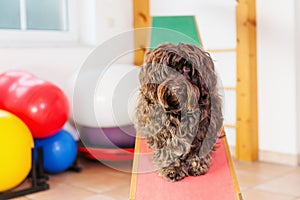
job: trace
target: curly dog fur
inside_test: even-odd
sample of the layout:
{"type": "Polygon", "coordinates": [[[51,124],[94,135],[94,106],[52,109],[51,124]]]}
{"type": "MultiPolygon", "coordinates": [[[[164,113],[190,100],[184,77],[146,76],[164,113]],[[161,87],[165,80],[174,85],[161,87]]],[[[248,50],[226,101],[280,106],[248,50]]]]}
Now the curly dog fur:
{"type": "Polygon", "coordinates": [[[146,54],[144,62],[139,75],[140,85],[140,97],[136,112],[136,120],[135,125],[137,130],[147,139],[147,143],[153,151],[153,158],[154,162],[158,168],[159,174],[168,180],[173,181],[177,181],[182,179],[187,176],[198,176],[206,173],[210,167],[212,158],[212,153],[220,130],[223,122],[221,99],[218,92],[217,81],[217,76],[214,68],[214,64],[209,54],[193,45],[180,43],[177,45],[167,43],[159,46],[146,54]]]}

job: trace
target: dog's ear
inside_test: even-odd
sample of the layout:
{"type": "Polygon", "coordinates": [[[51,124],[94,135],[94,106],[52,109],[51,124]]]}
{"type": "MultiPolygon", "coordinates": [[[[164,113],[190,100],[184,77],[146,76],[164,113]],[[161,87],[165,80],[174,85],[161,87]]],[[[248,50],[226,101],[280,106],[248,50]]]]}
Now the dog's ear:
{"type": "Polygon", "coordinates": [[[140,89],[141,94],[143,95],[148,102],[149,103],[157,103],[158,98],[157,96],[157,92],[158,84],[152,83],[146,83],[148,84],[143,84],[140,89]]]}

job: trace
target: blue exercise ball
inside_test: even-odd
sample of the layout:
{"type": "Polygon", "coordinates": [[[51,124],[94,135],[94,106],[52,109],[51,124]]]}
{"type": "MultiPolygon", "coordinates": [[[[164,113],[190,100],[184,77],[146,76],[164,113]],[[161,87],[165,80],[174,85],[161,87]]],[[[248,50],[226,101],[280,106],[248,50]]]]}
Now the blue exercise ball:
{"type": "Polygon", "coordinates": [[[62,129],[61,131],[50,137],[41,139],[36,139],[35,142],[35,146],[36,156],[37,154],[37,149],[42,146],[43,154],[43,166],[45,171],[51,173],[58,173],[64,171],[70,167],[74,162],[76,158],[77,152],[77,145],[71,134],[66,131],[62,129]]]}

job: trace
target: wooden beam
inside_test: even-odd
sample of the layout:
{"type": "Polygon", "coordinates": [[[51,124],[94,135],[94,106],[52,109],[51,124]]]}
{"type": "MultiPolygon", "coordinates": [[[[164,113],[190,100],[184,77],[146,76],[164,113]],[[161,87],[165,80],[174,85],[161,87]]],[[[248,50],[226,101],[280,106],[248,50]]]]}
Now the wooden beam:
{"type": "Polygon", "coordinates": [[[255,0],[239,0],[236,10],[237,41],[237,93],[236,97],[237,101],[237,111],[236,115],[237,119],[236,136],[236,158],[239,160],[250,161],[254,161],[258,159],[258,125],[257,102],[257,70],[256,35],[256,4],[255,0]]]}
{"type": "Polygon", "coordinates": [[[149,43],[149,33],[150,31],[146,29],[144,30],[139,28],[141,28],[150,27],[151,19],[150,17],[149,0],[133,0],[133,7],[134,27],[135,30],[134,35],[134,49],[135,47],[134,56],[134,64],[136,65],[140,65],[143,63],[144,55],[147,49],[147,47],[149,43]]]}

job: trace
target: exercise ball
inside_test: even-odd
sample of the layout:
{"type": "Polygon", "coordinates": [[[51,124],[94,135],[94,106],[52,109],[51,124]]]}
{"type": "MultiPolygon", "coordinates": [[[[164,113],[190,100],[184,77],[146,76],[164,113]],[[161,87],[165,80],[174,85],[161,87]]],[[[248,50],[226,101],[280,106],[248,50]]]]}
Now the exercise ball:
{"type": "Polygon", "coordinates": [[[139,84],[138,76],[140,68],[136,66],[128,64],[112,64],[112,65],[104,67],[99,66],[98,68],[90,68],[76,73],[70,82],[73,86],[68,88],[73,92],[67,92],[73,101],[72,106],[73,104],[72,115],[73,119],[77,124],[88,127],[113,127],[122,126],[130,124],[133,124],[133,118],[137,100],[139,84]]]}
{"type": "Polygon", "coordinates": [[[35,151],[37,151],[39,147],[42,147],[43,155],[43,166],[45,171],[51,173],[58,173],[64,171],[70,167],[74,162],[76,158],[77,152],[77,145],[75,141],[71,135],[66,131],[62,129],[57,133],[52,136],[48,137],[49,138],[37,139],[35,141],[35,151]]]}
{"type": "Polygon", "coordinates": [[[66,122],[62,129],[63,129],[69,133],[71,134],[75,141],[79,141],[80,138],[79,133],[75,126],[71,122],[67,121],[69,122],[66,122]]]}
{"type": "Polygon", "coordinates": [[[32,136],[28,128],[23,121],[22,121],[16,116],[4,110],[0,110],[0,192],[8,190],[18,185],[25,179],[29,172],[31,168],[32,162],[32,149],[34,145],[32,136]]]}
{"type": "Polygon", "coordinates": [[[103,148],[117,148],[115,147],[124,148],[130,148],[134,147],[135,141],[135,136],[136,134],[135,129],[133,125],[128,125],[126,126],[118,127],[100,128],[80,126],[77,127],[80,135],[81,140],[85,146],[103,148]]]}
{"type": "Polygon", "coordinates": [[[44,138],[53,135],[61,129],[69,117],[69,104],[67,98],[61,89],[49,82],[40,79],[29,73],[21,71],[8,71],[0,74],[0,108],[8,111],[16,115],[25,122],[25,123],[29,128],[34,138],[44,138]]]}

